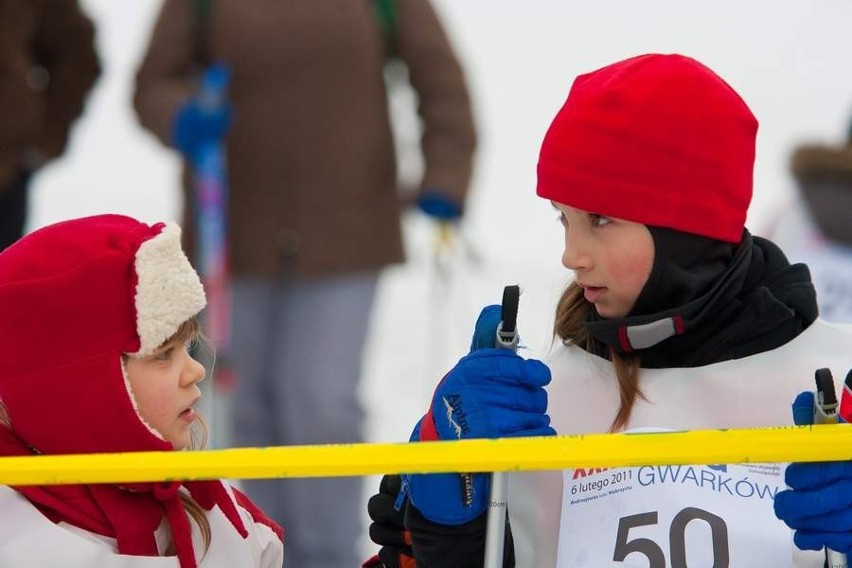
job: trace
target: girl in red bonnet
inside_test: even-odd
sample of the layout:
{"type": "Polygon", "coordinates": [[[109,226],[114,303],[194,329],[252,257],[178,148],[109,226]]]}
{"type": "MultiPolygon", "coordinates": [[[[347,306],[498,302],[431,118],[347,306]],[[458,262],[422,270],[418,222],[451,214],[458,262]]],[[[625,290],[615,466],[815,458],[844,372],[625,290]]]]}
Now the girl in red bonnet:
{"type": "MultiPolygon", "coordinates": [[[[189,355],[188,348],[198,335],[196,317],[206,302],[201,282],[181,249],[179,228],[169,224],[148,225],[120,215],[102,215],[58,223],[31,233],[0,254],[0,456],[14,456],[202,449],[206,438],[206,427],[194,408],[201,394],[198,385],[204,378],[204,368],[189,355]]],[[[219,480],[147,483],[0,487],[0,566],[135,567],[281,567],[283,562],[283,530],[237,490],[219,480]]]]}

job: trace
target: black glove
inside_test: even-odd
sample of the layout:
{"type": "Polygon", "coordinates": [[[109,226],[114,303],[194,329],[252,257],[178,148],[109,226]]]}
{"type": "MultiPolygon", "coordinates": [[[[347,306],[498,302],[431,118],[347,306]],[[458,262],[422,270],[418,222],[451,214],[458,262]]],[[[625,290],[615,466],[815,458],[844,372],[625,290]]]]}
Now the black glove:
{"type": "Polygon", "coordinates": [[[401,487],[401,479],[399,475],[385,475],[381,481],[378,493],[370,498],[368,504],[368,513],[372,521],[369,530],[369,535],[372,541],[381,546],[378,556],[378,563],[366,564],[364,566],[383,566],[387,568],[416,568],[411,545],[411,536],[404,526],[405,508],[407,504],[407,496],[397,505],[397,501],[401,487]]]}

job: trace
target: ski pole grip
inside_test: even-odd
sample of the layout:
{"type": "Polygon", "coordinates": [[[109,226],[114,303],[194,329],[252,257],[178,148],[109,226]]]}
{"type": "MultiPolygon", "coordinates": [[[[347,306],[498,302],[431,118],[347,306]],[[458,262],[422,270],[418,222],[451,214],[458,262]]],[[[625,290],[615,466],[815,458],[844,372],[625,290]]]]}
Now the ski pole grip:
{"type": "Polygon", "coordinates": [[[519,335],[517,331],[517,316],[519,303],[520,289],[519,285],[511,285],[504,288],[503,297],[501,307],[501,321],[497,329],[495,341],[495,346],[499,348],[504,348],[516,351],[519,340],[519,335]]]}

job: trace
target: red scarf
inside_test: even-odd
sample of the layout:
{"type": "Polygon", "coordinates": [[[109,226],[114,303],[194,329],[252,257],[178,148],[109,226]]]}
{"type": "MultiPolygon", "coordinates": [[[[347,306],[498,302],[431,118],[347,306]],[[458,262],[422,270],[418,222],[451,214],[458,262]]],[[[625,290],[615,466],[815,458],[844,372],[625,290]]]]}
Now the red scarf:
{"type": "MultiPolygon", "coordinates": [[[[204,510],[209,511],[216,505],[244,539],[249,535],[233,501],[220,480],[207,481],[181,481],[119,485],[109,484],[30,486],[17,486],[13,488],[23,495],[49,519],[55,523],[64,522],[88,531],[116,539],[119,554],[143,556],[160,556],[154,535],[165,515],[170,528],[181,568],[196,568],[197,564],[192,544],[190,522],[178,493],[181,486],[185,487],[191,496],[204,510]]],[[[34,451],[10,430],[0,425],[0,456],[20,456],[35,455],[34,451]]]]}

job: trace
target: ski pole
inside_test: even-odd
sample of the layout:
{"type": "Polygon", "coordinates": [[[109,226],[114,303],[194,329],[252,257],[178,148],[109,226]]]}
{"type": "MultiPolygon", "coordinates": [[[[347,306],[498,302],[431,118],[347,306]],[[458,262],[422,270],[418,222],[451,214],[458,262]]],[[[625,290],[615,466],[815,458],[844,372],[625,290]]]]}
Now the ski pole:
{"type": "MultiPolygon", "coordinates": [[[[827,368],[822,368],[817,370],[815,374],[816,388],[814,410],[814,424],[836,424],[838,420],[838,403],[831,371],[827,368]]],[[[848,568],[847,554],[825,547],[826,568],[848,568]]]]}
{"type": "MultiPolygon", "coordinates": [[[[208,306],[205,315],[205,332],[219,352],[227,351],[230,340],[230,298],[228,266],[227,225],[228,190],[227,183],[226,160],[222,140],[206,141],[194,157],[195,178],[196,184],[195,193],[198,234],[199,261],[203,281],[208,298],[208,306]]],[[[201,80],[199,92],[200,105],[205,113],[215,113],[225,104],[230,80],[230,72],[224,65],[216,65],[207,70],[201,80]]]]}
{"type": "MultiPolygon", "coordinates": [[[[192,158],[195,177],[195,209],[197,232],[197,256],[202,280],[208,299],[208,304],[202,319],[203,331],[215,350],[215,354],[205,353],[201,360],[212,379],[207,383],[211,396],[205,398],[206,411],[210,421],[212,444],[222,448],[228,445],[229,432],[228,423],[230,412],[229,391],[233,388],[235,374],[228,360],[231,343],[231,298],[228,242],[227,244],[228,188],[226,154],[223,140],[207,140],[192,158]]],[[[227,102],[227,91],[230,84],[230,70],[223,64],[216,64],[207,69],[201,78],[198,97],[202,112],[210,114],[220,111],[227,102]]]]}
{"type": "MultiPolygon", "coordinates": [[[[485,555],[484,568],[502,568],[503,564],[508,485],[508,472],[503,472],[492,472],[490,499],[487,520],[485,555]]],[[[517,330],[517,315],[520,292],[518,285],[504,287],[501,309],[501,321],[497,329],[495,340],[495,347],[516,351],[519,343],[519,336],[517,330]]]]}

